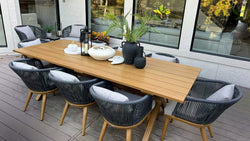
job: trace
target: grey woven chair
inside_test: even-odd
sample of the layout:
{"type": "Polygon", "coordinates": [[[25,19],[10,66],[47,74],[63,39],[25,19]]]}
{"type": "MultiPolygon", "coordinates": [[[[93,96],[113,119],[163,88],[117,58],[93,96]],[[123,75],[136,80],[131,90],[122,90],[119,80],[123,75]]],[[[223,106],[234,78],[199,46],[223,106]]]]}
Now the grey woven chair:
{"type": "MultiPolygon", "coordinates": [[[[146,95],[137,99],[132,100],[127,102],[120,102],[104,99],[98,96],[93,89],[91,86],[90,91],[91,95],[93,96],[97,103],[99,107],[99,109],[104,118],[104,121],[101,133],[99,139],[99,141],[103,139],[107,125],[109,125],[113,127],[122,129],[126,129],[127,135],[127,140],[131,140],[131,129],[141,124],[150,113],[152,109],[152,105],[153,97],[150,95],[146,95]]],[[[101,87],[114,91],[114,87],[111,82],[107,81],[103,81],[93,85],[101,87]]]]}
{"type": "Polygon", "coordinates": [[[82,28],[87,28],[87,26],[86,25],[78,24],[73,24],[75,25],[71,25],[66,27],[62,30],[62,40],[63,38],[66,39],[77,41],[79,42],[80,40],[80,34],[78,38],[76,37],[70,37],[70,33],[71,33],[72,26],[82,26],[82,28]]]}
{"type": "Polygon", "coordinates": [[[242,98],[242,95],[240,91],[237,86],[235,87],[233,96],[232,100],[228,101],[214,101],[206,100],[206,97],[207,98],[219,89],[226,85],[230,84],[229,83],[221,81],[198,79],[197,79],[190,92],[183,104],[179,103],[177,103],[172,114],[173,115],[165,115],[166,117],[165,123],[163,128],[161,140],[163,140],[170,120],[177,120],[188,124],[200,128],[201,133],[203,141],[207,140],[206,134],[205,127],[207,127],[209,131],[211,137],[213,137],[212,129],[211,128],[211,124],[228,108],[234,104],[242,98]]]}
{"type": "Polygon", "coordinates": [[[76,107],[78,107],[83,108],[83,112],[82,129],[82,135],[86,134],[85,133],[85,127],[87,118],[87,114],[88,106],[89,106],[95,103],[94,99],[92,97],[89,92],[89,88],[94,84],[98,82],[99,80],[98,78],[92,79],[85,79],[84,81],[76,82],[68,82],[60,80],[55,77],[50,73],[49,72],[49,77],[56,85],[64,96],[66,104],[65,102],[65,105],[64,110],[61,118],[60,125],[62,125],[64,119],[68,109],[69,105],[76,107]]]}
{"type": "MultiPolygon", "coordinates": [[[[9,67],[20,77],[28,88],[29,89],[29,93],[25,104],[24,110],[25,112],[33,93],[35,94],[39,94],[37,95],[40,96],[42,95],[42,104],[41,115],[40,119],[43,120],[44,114],[45,109],[46,99],[47,94],[52,93],[54,94],[57,89],[53,82],[49,80],[48,74],[50,70],[53,70],[58,69],[60,68],[56,68],[38,69],[22,69],[18,68],[13,65],[13,62],[21,62],[29,64],[34,66],[36,63],[34,59],[23,59],[19,60],[16,60],[9,63],[9,67]]],[[[40,97],[36,98],[39,99],[39,98],[40,97]]]]}
{"type": "MultiPolygon", "coordinates": [[[[174,56],[170,54],[164,53],[155,53],[155,54],[164,56],[173,58],[177,58],[175,59],[175,63],[180,63],[179,59],[174,56]]],[[[151,57],[152,55],[152,53],[146,55],[147,57],[151,57]]]]}
{"type": "MultiPolygon", "coordinates": [[[[34,40],[38,38],[40,38],[41,42],[44,43],[48,42],[51,40],[47,39],[46,31],[41,28],[35,26],[29,25],[20,25],[18,26],[17,26],[14,28],[21,41],[22,42],[26,42],[34,40]],[[29,26],[33,32],[36,38],[29,39],[25,33],[25,31],[23,31],[17,30],[21,27],[25,27],[23,26],[29,26]]],[[[22,47],[19,42],[18,47],[18,48],[22,48],[22,47]]]]}

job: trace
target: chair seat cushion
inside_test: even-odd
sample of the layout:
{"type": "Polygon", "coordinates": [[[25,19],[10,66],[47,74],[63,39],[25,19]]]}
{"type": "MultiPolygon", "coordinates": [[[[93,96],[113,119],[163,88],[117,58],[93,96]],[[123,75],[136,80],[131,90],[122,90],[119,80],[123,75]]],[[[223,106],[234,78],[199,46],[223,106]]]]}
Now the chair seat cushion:
{"type": "Polygon", "coordinates": [[[175,101],[169,100],[169,101],[164,109],[164,114],[167,115],[172,115],[173,112],[176,106],[177,102],[175,101]]]}
{"type": "Polygon", "coordinates": [[[41,44],[41,43],[40,39],[36,39],[36,40],[26,42],[22,42],[18,43],[23,47],[26,47],[36,45],[41,44]]]}
{"type": "Polygon", "coordinates": [[[20,69],[39,69],[37,67],[24,63],[20,62],[13,62],[13,66],[20,69]]]}
{"type": "Polygon", "coordinates": [[[50,72],[52,76],[59,80],[69,82],[80,82],[78,78],[73,75],[60,71],[56,70],[51,70],[50,72]]]}
{"type": "Polygon", "coordinates": [[[114,101],[119,102],[125,102],[129,101],[129,98],[126,96],[120,93],[109,90],[98,86],[93,86],[93,89],[98,96],[103,99],[114,101]]]}
{"type": "Polygon", "coordinates": [[[217,101],[228,101],[232,99],[234,92],[235,84],[230,84],[232,85],[227,85],[221,88],[207,98],[206,100],[217,101]]]}
{"type": "Polygon", "coordinates": [[[65,37],[60,39],[64,39],[71,40],[75,41],[80,42],[80,38],[74,37],[65,37]]]}
{"type": "Polygon", "coordinates": [[[176,63],[174,62],[176,62],[176,58],[174,57],[170,57],[162,55],[159,55],[155,53],[153,53],[151,57],[153,58],[162,60],[172,62],[176,63]]]}
{"type": "Polygon", "coordinates": [[[71,27],[71,31],[69,35],[71,37],[78,37],[79,39],[80,35],[80,30],[84,28],[83,26],[72,25],[71,27]]]}

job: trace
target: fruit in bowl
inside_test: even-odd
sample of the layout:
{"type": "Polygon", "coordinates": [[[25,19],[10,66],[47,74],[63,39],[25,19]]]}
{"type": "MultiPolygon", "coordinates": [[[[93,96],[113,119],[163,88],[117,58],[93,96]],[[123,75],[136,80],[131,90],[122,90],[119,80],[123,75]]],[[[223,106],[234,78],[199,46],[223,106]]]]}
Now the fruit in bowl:
{"type": "Polygon", "coordinates": [[[89,55],[95,59],[98,60],[106,60],[114,56],[115,54],[115,50],[112,48],[108,46],[95,46],[91,48],[88,50],[89,55]]]}

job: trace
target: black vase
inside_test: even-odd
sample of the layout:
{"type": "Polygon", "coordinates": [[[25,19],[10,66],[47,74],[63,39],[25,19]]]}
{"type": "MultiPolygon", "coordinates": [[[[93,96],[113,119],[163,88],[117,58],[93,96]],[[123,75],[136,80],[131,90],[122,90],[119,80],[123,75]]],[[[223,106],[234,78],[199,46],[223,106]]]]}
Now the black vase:
{"type": "Polygon", "coordinates": [[[137,55],[135,59],[134,60],[134,64],[136,68],[141,69],[145,67],[146,65],[146,59],[147,58],[143,57],[143,51],[144,53],[143,48],[144,47],[139,47],[137,51],[137,55]]]}
{"type": "Polygon", "coordinates": [[[128,65],[134,64],[134,58],[135,58],[137,53],[138,45],[140,46],[140,44],[139,43],[131,42],[125,42],[123,41],[121,45],[122,47],[122,52],[125,64],[130,64],[128,65]]]}

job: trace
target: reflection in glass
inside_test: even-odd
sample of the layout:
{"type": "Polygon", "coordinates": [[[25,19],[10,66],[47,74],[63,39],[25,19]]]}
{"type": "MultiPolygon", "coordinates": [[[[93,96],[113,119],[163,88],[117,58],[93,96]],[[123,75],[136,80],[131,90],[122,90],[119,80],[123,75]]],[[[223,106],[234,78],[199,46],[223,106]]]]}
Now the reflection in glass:
{"type": "Polygon", "coordinates": [[[55,1],[53,0],[19,0],[21,14],[22,22],[23,25],[31,25],[44,28],[47,32],[48,32],[52,27],[53,31],[58,28],[54,27],[56,26],[56,12],[55,1]]]}
{"type": "Polygon", "coordinates": [[[250,30],[249,26],[250,22],[250,0],[201,0],[196,27],[192,50],[201,52],[212,53],[229,56],[236,56],[250,58],[250,39],[249,41],[250,34],[250,30]]]}
{"type": "Polygon", "coordinates": [[[0,47],[7,47],[5,34],[3,20],[1,6],[0,4],[0,47]]]}
{"type": "MultiPolygon", "coordinates": [[[[145,11],[149,16],[156,15],[159,17],[159,20],[154,20],[150,22],[148,26],[153,26],[156,31],[151,30],[146,34],[139,40],[147,43],[150,43],[167,46],[168,47],[178,48],[178,45],[180,37],[180,33],[182,25],[182,21],[184,9],[185,0],[177,0],[179,1],[173,0],[136,0],[135,11],[135,13],[143,16],[145,11]]],[[[135,25],[140,24],[140,20],[134,19],[134,27],[135,25]]]]}
{"type": "MultiPolygon", "coordinates": [[[[107,14],[112,13],[117,16],[123,16],[124,6],[124,0],[91,0],[91,25],[92,31],[101,32],[102,32],[107,30],[110,23],[112,23],[111,21],[107,20],[104,19],[107,14]]],[[[110,33],[111,36],[116,36],[121,33],[121,30],[117,29],[110,33]]]]}

